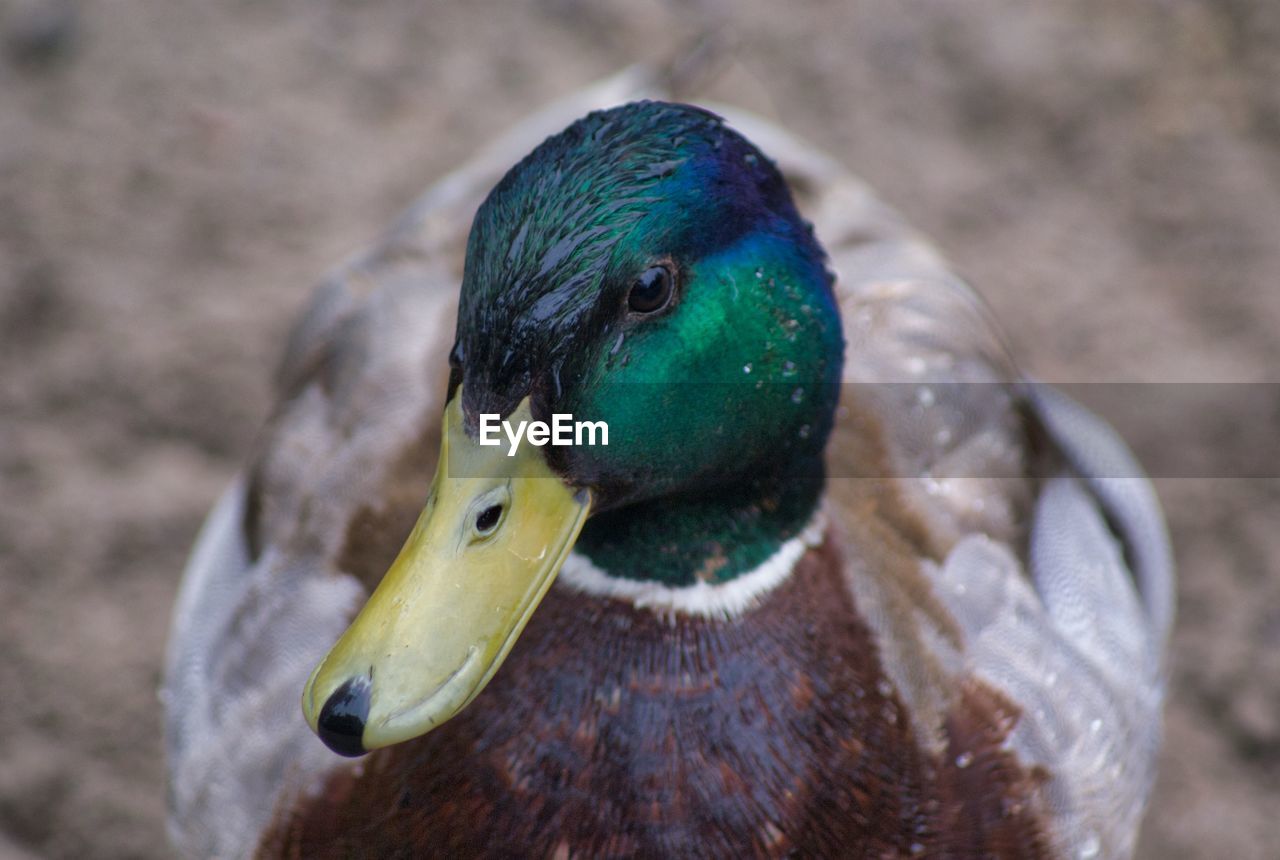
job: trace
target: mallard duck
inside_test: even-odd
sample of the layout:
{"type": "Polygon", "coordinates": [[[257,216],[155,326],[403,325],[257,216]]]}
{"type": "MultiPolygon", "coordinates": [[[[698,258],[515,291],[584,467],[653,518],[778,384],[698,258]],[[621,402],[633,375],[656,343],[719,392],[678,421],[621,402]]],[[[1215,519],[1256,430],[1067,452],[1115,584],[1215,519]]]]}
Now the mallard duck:
{"type": "Polygon", "coordinates": [[[374,249],[324,282],[289,338],[277,384],[278,402],[250,462],[216,505],[196,542],[176,605],[164,686],[172,839],[191,856],[737,856],[1120,857],[1132,852],[1159,747],[1164,648],[1172,617],[1172,563],[1155,494],[1121,441],[1090,412],[1017,374],[983,304],[895,214],[835,163],[752,114],[666,102],[652,75],[633,70],[548,108],[431,189],[374,249]],[[600,438],[542,431],[559,414],[600,438]]]}

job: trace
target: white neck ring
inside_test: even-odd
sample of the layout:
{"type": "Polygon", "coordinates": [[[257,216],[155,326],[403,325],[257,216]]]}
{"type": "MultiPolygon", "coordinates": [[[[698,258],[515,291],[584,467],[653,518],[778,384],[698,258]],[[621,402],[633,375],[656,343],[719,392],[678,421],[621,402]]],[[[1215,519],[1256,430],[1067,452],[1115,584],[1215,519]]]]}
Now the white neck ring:
{"type": "Polygon", "coordinates": [[[820,504],[813,516],[799,534],[783,543],[772,555],[755,568],[723,583],[698,582],[691,585],[675,587],[654,581],[631,579],[610,575],[581,554],[571,553],[559,573],[558,582],[575,591],[597,597],[621,600],[662,615],[684,615],[728,620],[739,617],[759,604],[767,595],[789,579],[802,556],[810,549],[821,544],[827,530],[827,518],[820,504]]]}

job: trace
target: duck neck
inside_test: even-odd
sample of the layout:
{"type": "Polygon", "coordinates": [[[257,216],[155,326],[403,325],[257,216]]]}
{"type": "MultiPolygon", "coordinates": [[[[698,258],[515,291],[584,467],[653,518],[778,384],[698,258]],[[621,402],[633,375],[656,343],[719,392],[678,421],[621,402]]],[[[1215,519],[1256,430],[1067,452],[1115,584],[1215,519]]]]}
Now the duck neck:
{"type": "Polygon", "coordinates": [[[815,516],[824,484],[820,460],[802,473],[714,486],[704,491],[665,496],[637,503],[591,517],[584,528],[574,549],[607,575],[618,578],[654,582],[671,587],[726,583],[754,570],[776,555],[785,543],[798,537],[815,516]]]}

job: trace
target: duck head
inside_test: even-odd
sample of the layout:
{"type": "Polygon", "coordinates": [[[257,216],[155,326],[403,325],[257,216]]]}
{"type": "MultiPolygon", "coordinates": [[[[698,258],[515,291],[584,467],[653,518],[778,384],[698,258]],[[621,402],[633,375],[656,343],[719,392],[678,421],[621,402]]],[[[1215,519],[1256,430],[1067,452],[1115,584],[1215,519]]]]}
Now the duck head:
{"type": "Polygon", "coordinates": [[[422,735],[466,707],[493,677],[573,549],[614,578],[656,579],[671,587],[727,581],[761,563],[810,520],[823,487],[822,453],[833,422],[844,344],[824,254],[772,161],[710,112],[684,105],[642,102],[588,115],[538,147],[507,174],[479,208],[469,237],[439,462],[424,511],[396,561],[357,618],[308,680],[302,703],[310,726],[338,753],[355,755],[422,735]],[[558,414],[565,445],[530,443],[528,423],[518,445],[511,438],[524,422],[543,422],[554,433],[558,414]]]}

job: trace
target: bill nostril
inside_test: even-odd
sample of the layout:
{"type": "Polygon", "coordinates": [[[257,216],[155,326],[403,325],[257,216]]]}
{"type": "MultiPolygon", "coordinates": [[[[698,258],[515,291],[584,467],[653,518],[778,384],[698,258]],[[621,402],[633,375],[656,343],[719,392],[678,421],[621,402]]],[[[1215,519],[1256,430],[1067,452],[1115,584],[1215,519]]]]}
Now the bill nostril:
{"type": "Polygon", "coordinates": [[[502,513],[503,509],[502,505],[490,505],[478,514],[475,526],[478,533],[485,535],[491,532],[497,525],[502,513]]]}
{"type": "Polygon", "coordinates": [[[362,676],[347,681],[328,698],[317,720],[317,732],[321,740],[334,752],[347,757],[357,757],[367,752],[362,743],[362,736],[369,713],[371,691],[369,681],[362,676]]]}

